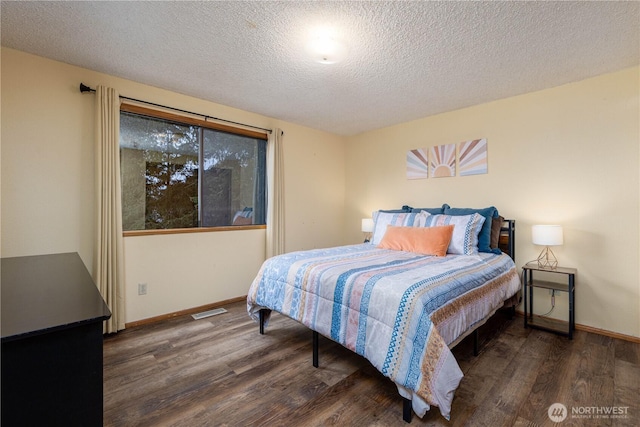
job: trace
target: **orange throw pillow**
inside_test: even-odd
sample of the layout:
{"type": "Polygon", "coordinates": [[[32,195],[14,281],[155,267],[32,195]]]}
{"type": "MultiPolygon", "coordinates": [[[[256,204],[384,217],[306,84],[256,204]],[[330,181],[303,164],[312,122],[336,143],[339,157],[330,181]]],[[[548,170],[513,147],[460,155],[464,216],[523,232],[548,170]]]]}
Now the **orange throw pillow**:
{"type": "Polygon", "coordinates": [[[378,247],[380,248],[405,251],[418,253],[426,255],[445,256],[453,234],[454,225],[439,226],[433,227],[413,227],[393,226],[389,225],[378,247]]]}

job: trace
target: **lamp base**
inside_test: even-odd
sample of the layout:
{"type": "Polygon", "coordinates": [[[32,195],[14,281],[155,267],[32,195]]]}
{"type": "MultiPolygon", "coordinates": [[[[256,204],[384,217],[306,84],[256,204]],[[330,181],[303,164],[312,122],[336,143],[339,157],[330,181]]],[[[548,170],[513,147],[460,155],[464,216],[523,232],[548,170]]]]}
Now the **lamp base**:
{"type": "Polygon", "coordinates": [[[551,249],[547,245],[539,255],[537,259],[538,267],[542,269],[548,269],[553,270],[557,269],[558,265],[558,261],[551,249]]]}

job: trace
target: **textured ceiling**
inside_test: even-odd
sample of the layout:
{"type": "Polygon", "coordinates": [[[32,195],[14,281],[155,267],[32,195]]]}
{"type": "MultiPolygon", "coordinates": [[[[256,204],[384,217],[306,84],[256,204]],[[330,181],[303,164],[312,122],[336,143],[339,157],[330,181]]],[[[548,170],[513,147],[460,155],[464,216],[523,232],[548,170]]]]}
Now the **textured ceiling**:
{"type": "Polygon", "coordinates": [[[352,135],[426,116],[562,84],[640,64],[640,2],[292,2],[268,1],[196,2],[13,2],[1,1],[1,43],[5,46],[203,99],[341,135],[352,135]],[[331,27],[348,50],[345,60],[331,66],[314,62],[305,50],[312,30],[322,25],[331,27]]]}

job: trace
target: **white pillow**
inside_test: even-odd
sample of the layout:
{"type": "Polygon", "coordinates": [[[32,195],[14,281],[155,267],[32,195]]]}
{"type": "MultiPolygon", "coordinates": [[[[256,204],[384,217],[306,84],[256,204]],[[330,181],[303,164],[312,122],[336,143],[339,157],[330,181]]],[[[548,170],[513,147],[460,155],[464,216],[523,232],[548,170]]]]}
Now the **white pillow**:
{"type": "Polygon", "coordinates": [[[407,213],[408,212],[397,213],[378,211],[374,211],[372,215],[374,222],[374,226],[371,240],[371,244],[378,246],[387,230],[387,225],[398,226],[424,226],[426,217],[428,213],[424,211],[407,213]]]}
{"type": "Polygon", "coordinates": [[[452,238],[448,248],[447,253],[461,255],[474,255],[478,253],[478,236],[485,220],[484,216],[475,213],[471,215],[456,216],[441,214],[426,216],[424,223],[426,227],[440,226],[454,224],[454,229],[452,238]]]}

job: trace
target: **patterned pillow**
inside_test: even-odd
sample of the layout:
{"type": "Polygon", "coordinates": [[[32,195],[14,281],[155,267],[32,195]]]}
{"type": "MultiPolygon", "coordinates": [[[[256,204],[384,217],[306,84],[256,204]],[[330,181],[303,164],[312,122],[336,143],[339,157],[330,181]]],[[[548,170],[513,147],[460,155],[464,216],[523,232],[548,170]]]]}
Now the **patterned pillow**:
{"type": "Polygon", "coordinates": [[[424,221],[427,213],[419,212],[410,213],[406,212],[393,212],[375,211],[372,215],[374,222],[374,226],[371,240],[371,244],[378,246],[387,230],[387,226],[410,226],[408,227],[424,226],[424,221]]]}
{"type": "Polygon", "coordinates": [[[478,253],[478,235],[485,221],[485,217],[476,213],[469,215],[463,215],[457,216],[440,214],[440,215],[427,215],[424,223],[426,227],[441,226],[453,224],[454,228],[453,235],[447,251],[448,254],[467,255],[474,255],[478,253]]]}
{"type": "Polygon", "coordinates": [[[471,208],[452,208],[447,205],[442,207],[444,208],[443,214],[450,215],[471,215],[476,212],[486,218],[478,237],[478,248],[479,252],[495,253],[499,254],[502,252],[498,249],[493,249],[491,246],[491,234],[493,219],[499,216],[498,210],[493,206],[486,208],[479,209],[471,208]]]}

